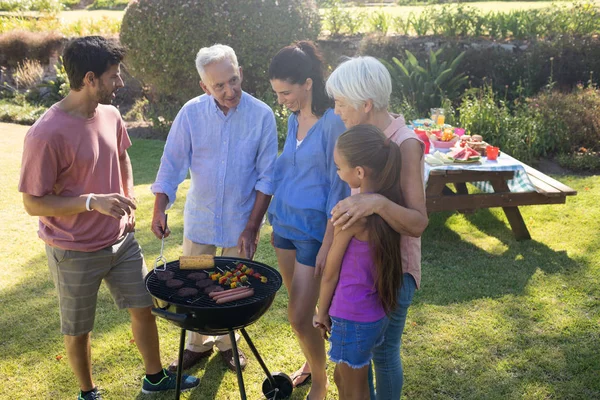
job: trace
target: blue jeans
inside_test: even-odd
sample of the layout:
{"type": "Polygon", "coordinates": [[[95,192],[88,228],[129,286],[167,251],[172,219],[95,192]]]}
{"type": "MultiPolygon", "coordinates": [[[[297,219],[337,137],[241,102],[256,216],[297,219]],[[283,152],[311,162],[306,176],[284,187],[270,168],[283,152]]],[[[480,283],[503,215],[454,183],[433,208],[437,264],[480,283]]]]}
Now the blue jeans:
{"type": "Polygon", "coordinates": [[[402,363],[400,355],[401,339],[406,321],[408,310],[413,298],[414,293],[416,289],[416,283],[412,275],[405,273],[403,275],[403,284],[399,291],[396,309],[388,316],[389,320],[388,326],[384,333],[385,337],[383,343],[374,349],[373,363],[375,368],[375,373],[377,385],[377,394],[375,394],[372,367],[369,370],[369,380],[370,396],[371,400],[400,400],[403,384],[403,374],[402,363]]]}

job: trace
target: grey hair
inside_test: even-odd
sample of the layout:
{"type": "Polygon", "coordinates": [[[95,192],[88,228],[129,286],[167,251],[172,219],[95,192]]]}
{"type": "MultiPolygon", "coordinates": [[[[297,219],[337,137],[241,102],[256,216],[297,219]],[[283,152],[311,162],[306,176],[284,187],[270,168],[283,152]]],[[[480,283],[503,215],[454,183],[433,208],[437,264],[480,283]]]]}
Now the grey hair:
{"type": "Polygon", "coordinates": [[[334,98],[344,98],[355,110],[371,98],[373,102],[374,109],[379,111],[387,109],[392,91],[392,83],[390,74],[386,67],[379,61],[373,57],[369,56],[350,58],[337,67],[332,73],[326,83],[326,90],[329,96],[334,98]]]}
{"type": "Polygon", "coordinates": [[[201,48],[197,54],[195,62],[199,74],[202,80],[203,78],[206,66],[212,63],[221,61],[225,59],[229,59],[236,70],[239,68],[237,57],[233,49],[226,45],[216,44],[212,46],[201,48]]]}

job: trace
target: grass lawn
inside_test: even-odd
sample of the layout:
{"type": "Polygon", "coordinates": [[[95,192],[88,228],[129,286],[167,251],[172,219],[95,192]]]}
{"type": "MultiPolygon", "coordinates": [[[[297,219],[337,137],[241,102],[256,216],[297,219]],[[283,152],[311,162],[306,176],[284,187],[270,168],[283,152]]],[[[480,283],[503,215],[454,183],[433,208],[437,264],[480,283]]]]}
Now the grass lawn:
{"type": "MultiPolygon", "coordinates": [[[[600,193],[600,177],[560,176],[560,180],[580,192],[565,205],[523,207],[522,212],[534,240],[516,243],[501,210],[483,211],[468,216],[446,213],[433,215],[423,239],[423,285],[410,309],[404,339],[405,399],[600,399],[598,343],[600,338],[600,208],[597,204],[600,193]]],[[[0,146],[3,155],[0,161],[0,211],[6,222],[0,234],[0,250],[4,264],[0,271],[0,355],[0,399],[34,398],[39,399],[75,399],[76,384],[68,366],[60,333],[57,301],[46,265],[44,246],[36,236],[37,220],[25,214],[17,189],[23,137],[28,127],[0,123],[0,146]]],[[[144,399],[139,387],[143,371],[140,357],[133,343],[126,312],[117,311],[107,290],[103,285],[99,297],[92,349],[95,381],[103,390],[105,399],[144,399]]],[[[286,312],[287,295],[283,287],[270,310],[248,330],[270,370],[290,373],[302,364],[300,350],[287,323],[286,312]]],[[[138,236],[149,265],[153,265],[161,244],[149,231],[153,198],[149,190],[159,163],[163,141],[135,140],[131,152],[138,196],[141,202],[138,213],[138,236]]],[[[200,388],[181,397],[187,399],[239,399],[235,375],[224,368],[218,357],[213,357],[192,372],[203,378],[200,388]]],[[[167,259],[175,259],[181,252],[183,198],[189,185],[187,181],[181,188],[178,201],[169,218],[173,234],[166,242],[167,259]]],[[[159,319],[163,363],[167,365],[176,356],[179,332],[175,326],[159,319]]],[[[265,376],[251,355],[244,376],[249,399],[261,399],[260,386],[265,376]]],[[[264,228],[256,259],[275,266],[274,253],[268,242],[269,230],[264,228]]],[[[305,399],[308,387],[294,391],[292,399],[305,399]]],[[[333,380],[328,398],[337,398],[333,380]]],[[[160,400],[173,398],[170,394],[151,397],[160,400]]],[[[242,339],[241,347],[250,356],[250,351],[242,339]]]]}

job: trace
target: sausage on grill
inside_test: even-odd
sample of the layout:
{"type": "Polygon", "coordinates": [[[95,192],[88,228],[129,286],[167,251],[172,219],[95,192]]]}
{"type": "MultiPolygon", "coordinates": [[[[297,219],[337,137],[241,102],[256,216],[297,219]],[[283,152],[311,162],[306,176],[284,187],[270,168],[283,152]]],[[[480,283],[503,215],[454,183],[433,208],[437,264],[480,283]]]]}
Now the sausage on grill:
{"type": "Polygon", "coordinates": [[[240,288],[228,289],[223,291],[210,293],[209,294],[210,297],[216,300],[216,298],[227,296],[240,292],[245,291],[251,289],[248,287],[238,287],[240,288]]]}
{"type": "Polygon", "coordinates": [[[254,295],[254,291],[253,289],[249,289],[249,290],[232,294],[231,296],[221,297],[216,300],[216,304],[221,304],[229,302],[243,299],[254,295]]]}

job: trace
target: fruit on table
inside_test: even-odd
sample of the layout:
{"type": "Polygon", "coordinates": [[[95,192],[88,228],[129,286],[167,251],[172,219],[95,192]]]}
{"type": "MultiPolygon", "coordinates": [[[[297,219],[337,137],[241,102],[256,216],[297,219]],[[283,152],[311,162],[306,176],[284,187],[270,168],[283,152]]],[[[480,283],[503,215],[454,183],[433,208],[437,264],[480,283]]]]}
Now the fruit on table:
{"type": "Polygon", "coordinates": [[[441,140],[444,141],[451,141],[455,136],[455,135],[452,129],[447,128],[446,130],[445,128],[441,136],[441,140]]]}

